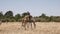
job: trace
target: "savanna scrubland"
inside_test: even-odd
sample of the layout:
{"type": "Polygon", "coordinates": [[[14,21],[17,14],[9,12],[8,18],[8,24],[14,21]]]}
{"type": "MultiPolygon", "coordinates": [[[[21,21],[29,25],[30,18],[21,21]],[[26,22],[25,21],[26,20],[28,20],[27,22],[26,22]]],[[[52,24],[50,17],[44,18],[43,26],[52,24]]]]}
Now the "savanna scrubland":
{"type": "MultiPolygon", "coordinates": [[[[30,15],[30,12],[26,11],[28,12],[23,12],[22,14],[18,14],[14,15],[13,11],[9,10],[10,11],[7,11],[4,15],[3,12],[0,12],[0,21],[5,22],[21,22],[21,20],[24,16],[29,15],[30,15]]],[[[39,16],[33,16],[32,14],[32,16],[35,20],[37,22],[60,22],[60,16],[47,16],[47,15],[43,13],[39,16]]]]}
{"type": "Polygon", "coordinates": [[[60,34],[60,16],[46,16],[46,14],[44,14],[44,13],[39,16],[34,16],[33,18],[35,19],[36,23],[36,29],[31,30],[29,27],[27,30],[23,30],[25,29],[21,27],[21,20],[25,15],[29,15],[30,13],[29,12],[25,12],[21,14],[17,14],[14,16],[13,17],[13,12],[11,11],[7,11],[4,15],[3,12],[0,12],[0,34],[60,34]]]}
{"type": "Polygon", "coordinates": [[[2,23],[0,26],[0,34],[60,34],[60,22],[36,22],[36,29],[33,28],[33,30],[29,28],[27,30],[23,30],[25,29],[21,27],[21,22],[10,22],[6,23],[2,23]]]}

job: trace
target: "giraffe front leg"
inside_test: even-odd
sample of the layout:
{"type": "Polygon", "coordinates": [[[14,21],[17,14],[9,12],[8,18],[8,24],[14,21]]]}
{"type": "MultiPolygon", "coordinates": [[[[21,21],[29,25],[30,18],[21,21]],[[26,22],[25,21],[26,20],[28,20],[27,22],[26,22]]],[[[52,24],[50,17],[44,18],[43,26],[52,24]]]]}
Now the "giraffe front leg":
{"type": "Polygon", "coordinates": [[[33,20],[34,28],[36,28],[36,25],[34,21],[33,20]]]}

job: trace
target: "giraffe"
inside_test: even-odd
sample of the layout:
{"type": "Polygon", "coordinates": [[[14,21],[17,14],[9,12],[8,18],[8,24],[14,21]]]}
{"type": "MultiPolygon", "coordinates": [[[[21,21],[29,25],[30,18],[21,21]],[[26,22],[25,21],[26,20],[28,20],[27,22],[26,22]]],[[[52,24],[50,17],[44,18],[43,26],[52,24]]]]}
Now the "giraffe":
{"type": "Polygon", "coordinates": [[[26,25],[28,28],[29,26],[30,25],[27,26],[27,23],[31,24],[31,29],[32,27],[32,22],[34,24],[34,28],[36,28],[35,20],[31,18],[33,17],[31,15],[27,15],[23,18],[22,19],[22,25],[25,29],[26,31],[26,25]]]}

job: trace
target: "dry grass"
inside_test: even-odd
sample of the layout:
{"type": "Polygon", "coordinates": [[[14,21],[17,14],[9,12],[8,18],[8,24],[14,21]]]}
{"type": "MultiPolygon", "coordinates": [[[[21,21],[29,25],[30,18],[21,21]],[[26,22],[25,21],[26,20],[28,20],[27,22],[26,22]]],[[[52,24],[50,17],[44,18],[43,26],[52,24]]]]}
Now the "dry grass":
{"type": "Polygon", "coordinates": [[[49,23],[44,23],[46,22],[42,23],[44,22],[40,23],[42,22],[38,23],[37,21],[36,25],[36,29],[31,30],[31,29],[24,30],[21,26],[21,23],[17,22],[18,23],[2,23],[2,25],[0,25],[0,34],[60,34],[60,23],[54,23],[56,22],[52,23],[53,22],[49,23]]]}

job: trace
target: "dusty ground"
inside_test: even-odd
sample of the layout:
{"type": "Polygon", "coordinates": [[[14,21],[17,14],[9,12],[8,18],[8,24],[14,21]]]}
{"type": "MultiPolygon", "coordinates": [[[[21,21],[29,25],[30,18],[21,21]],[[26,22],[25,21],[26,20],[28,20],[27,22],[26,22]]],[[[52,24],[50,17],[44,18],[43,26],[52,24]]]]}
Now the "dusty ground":
{"type": "Polygon", "coordinates": [[[51,22],[47,23],[43,22],[37,22],[36,25],[36,29],[31,30],[29,27],[29,29],[25,30],[21,27],[21,23],[17,22],[13,22],[9,23],[2,23],[2,25],[0,25],[0,34],[60,34],[60,21],[59,23],[57,22],[51,22]]]}

